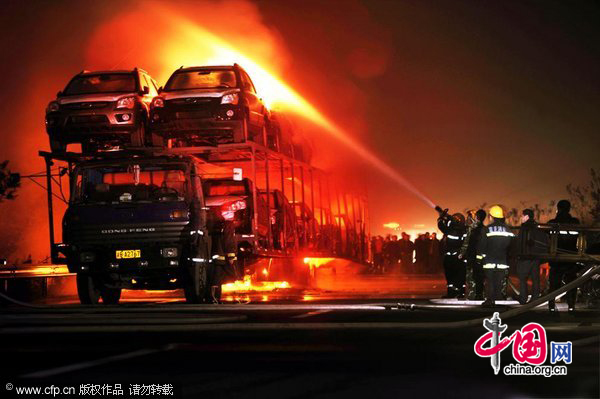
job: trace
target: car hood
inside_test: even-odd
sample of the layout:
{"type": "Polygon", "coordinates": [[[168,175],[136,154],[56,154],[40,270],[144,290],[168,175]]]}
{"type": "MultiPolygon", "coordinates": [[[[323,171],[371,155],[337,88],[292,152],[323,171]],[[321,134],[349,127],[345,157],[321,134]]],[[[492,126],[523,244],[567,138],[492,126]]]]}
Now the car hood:
{"type": "Polygon", "coordinates": [[[63,104],[75,103],[84,102],[113,102],[119,99],[125,97],[134,96],[137,94],[132,92],[133,93],[103,93],[87,94],[67,96],[58,98],[57,102],[62,105],[63,104]]]}
{"type": "Polygon", "coordinates": [[[205,198],[206,206],[211,207],[221,206],[224,204],[236,201],[242,200],[242,201],[246,199],[246,196],[210,196],[212,197],[207,197],[205,198]]]}
{"type": "Polygon", "coordinates": [[[240,92],[240,88],[226,88],[222,89],[196,89],[186,90],[168,91],[164,91],[160,94],[165,100],[169,100],[181,98],[199,97],[212,98],[218,98],[228,94],[236,93],[240,92]]]}

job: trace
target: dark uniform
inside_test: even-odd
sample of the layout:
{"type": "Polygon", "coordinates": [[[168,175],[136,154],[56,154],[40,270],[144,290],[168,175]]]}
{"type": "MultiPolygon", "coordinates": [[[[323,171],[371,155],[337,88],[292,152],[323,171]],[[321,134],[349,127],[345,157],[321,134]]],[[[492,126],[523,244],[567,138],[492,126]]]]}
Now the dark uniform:
{"type": "Polygon", "coordinates": [[[438,218],[438,227],[444,234],[441,244],[442,253],[444,254],[443,263],[444,271],[447,283],[447,294],[443,297],[450,298],[464,297],[465,288],[465,264],[458,256],[460,251],[466,230],[464,216],[461,214],[455,214],[451,217],[438,218]]]}
{"type": "Polygon", "coordinates": [[[484,273],[486,280],[486,300],[483,305],[493,305],[495,300],[503,299],[501,293],[503,280],[509,267],[508,260],[509,253],[515,236],[509,229],[504,219],[494,218],[494,222],[485,227],[481,230],[477,253],[477,258],[482,261],[484,273]]]}
{"type": "Polygon", "coordinates": [[[481,237],[481,233],[484,228],[483,221],[485,218],[485,211],[480,211],[483,212],[481,219],[476,218],[472,218],[460,251],[460,257],[466,264],[466,276],[467,298],[471,300],[483,300],[484,279],[484,275],[481,261],[477,257],[477,252],[479,241],[481,237]]]}
{"type": "MultiPolygon", "coordinates": [[[[558,262],[550,262],[549,283],[550,292],[562,287],[563,281],[566,284],[576,279],[580,267],[576,263],[558,262]]],[[[577,249],[578,232],[562,229],[557,231],[552,232],[552,234],[558,234],[557,243],[557,248],[559,252],[566,253],[576,253],[577,249]]],[[[570,215],[570,202],[563,200],[558,203],[559,209],[556,217],[548,222],[550,224],[579,224],[580,221],[570,215]]],[[[568,305],[570,311],[574,310],[576,299],[577,289],[575,288],[566,292],[566,297],[568,305]]],[[[555,311],[555,300],[550,300],[548,303],[550,311],[555,311]]]]}
{"type": "MultiPolygon", "coordinates": [[[[538,228],[538,224],[533,218],[533,211],[529,214],[525,214],[530,218],[524,223],[522,223],[518,236],[519,249],[525,253],[531,255],[547,253],[548,236],[538,228]]],[[[536,259],[519,259],[516,265],[517,273],[520,283],[520,291],[519,302],[522,304],[526,303],[528,296],[528,287],[527,282],[530,277],[532,281],[532,293],[531,302],[540,296],[540,267],[541,261],[536,259]]]]}
{"type": "Polygon", "coordinates": [[[207,276],[206,280],[209,287],[207,298],[204,299],[208,302],[219,302],[221,297],[221,288],[222,284],[229,281],[233,281],[241,277],[240,272],[237,268],[237,263],[235,235],[235,228],[233,222],[227,221],[221,218],[214,216],[214,212],[211,212],[213,217],[210,230],[211,240],[211,256],[207,270],[207,276]]]}

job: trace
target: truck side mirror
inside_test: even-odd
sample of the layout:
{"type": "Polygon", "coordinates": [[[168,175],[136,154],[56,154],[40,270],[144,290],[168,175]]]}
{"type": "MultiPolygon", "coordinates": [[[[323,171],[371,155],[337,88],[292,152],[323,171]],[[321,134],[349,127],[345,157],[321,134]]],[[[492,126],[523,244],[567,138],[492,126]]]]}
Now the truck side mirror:
{"type": "Polygon", "coordinates": [[[62,96],[63,92],[62,94],[62,91],[58,91],[56,95],[58,97],[62,96]]]}
{"type": "Polygon", "coordinates": [[[144,86],[141,92],[141,95],[145,95],[149,94],[149,87],[145,86],[144,86]]]}
{"type": "Polygon", "coordinates": [[[163,89],[163,86],[160,86],[157,91],[159,94],[162,93],[163,89]]]}

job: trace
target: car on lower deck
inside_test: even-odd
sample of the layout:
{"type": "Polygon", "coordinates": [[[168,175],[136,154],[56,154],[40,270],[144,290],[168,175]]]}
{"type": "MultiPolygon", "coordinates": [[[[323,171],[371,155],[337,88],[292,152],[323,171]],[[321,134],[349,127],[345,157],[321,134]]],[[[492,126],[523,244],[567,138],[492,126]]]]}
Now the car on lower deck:
{"type": "Polygon", "coordinates": [[[231,66],[205,66],[180,68],[173,73],[151,105],[150,126],[153,133],[178,145],[192,146],[199,145],[213,145],[251,141],[265,144],[267,140],[270,112],[258,95],[250,77],[238,64],[231,66]]]}
{"type": "Polygon", "coordinates": [[[83,152],[87,152],[107,146],[121,146],[142,147],[148,139],[145,134],[150,103],[157,94],[156,82],[142,69],[136,68],[131,70],[97,71],[83,71],[72,78],[63,91],[57,93],[57,98],[48,104],[45,117],[46,129],[49,136],[51,151],[56,152],[65,152],[68,144],[81,143],[83,152]]]}
{"type": "Polygon", "coordinates": [[[233,221],[235,228],[235,234],[239,249],[246,257],[251,256],[267,246],[269,227],[269,217],[267,204],[263,197],[257,193],[255,204],[254,195],[254,183],[246,178],[238,181],[231,178],[205,178],[203,185],[206,206],[214,212],[218,212],[225,221],[233,221]]]}

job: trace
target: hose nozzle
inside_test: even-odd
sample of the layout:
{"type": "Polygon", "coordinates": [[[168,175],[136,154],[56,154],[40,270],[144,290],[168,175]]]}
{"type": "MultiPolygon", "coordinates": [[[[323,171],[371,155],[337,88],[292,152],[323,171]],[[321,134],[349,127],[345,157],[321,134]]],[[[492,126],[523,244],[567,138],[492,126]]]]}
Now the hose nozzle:
{"type": "Polygon", "coordinates": [[[434,209],[439,213],[441,218],[443,218],[447,216],[448,214],[449,208],[443,209],[439,206],[435,206],[435,208],[434,209]]]}

